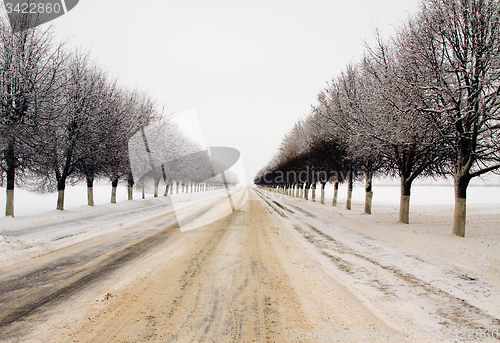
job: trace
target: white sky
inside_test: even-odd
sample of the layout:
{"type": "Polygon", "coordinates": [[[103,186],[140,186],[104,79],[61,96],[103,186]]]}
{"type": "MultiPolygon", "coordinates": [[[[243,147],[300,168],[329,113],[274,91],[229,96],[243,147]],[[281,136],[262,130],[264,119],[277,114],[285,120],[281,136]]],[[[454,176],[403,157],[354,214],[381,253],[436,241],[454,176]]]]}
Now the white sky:
{"type": "Polygon", "coordinates": [[[184,134],[187,137],[194,142],[198,143],[202,149],[207,149],[208,147],[203,136],[203,132],[200,124],[195,110],[190,110],[182,112],[176,112],[171,119],[184,134]]]}
{"type": "Polygon", "coordinates": [[[283,136],[299,118],[307,114],[318,93],[333,76],[337,75],[347,62],[358,61],[363,51],[363,39],[371,40],[376,24],[386,36],[410,13],[416,12],[418,0],[275,0],[230,1],[102,0],[82,0],[72,11],[54,21],[57,40],[70,39],[68,46],[89,49],[92,57],[119,78],[122,84],[146,90],[161,102],[167,104],[166,111],[177,113],[195,109],[208,146],[228,146],[240,150],[245,163],[247,178],[252,179],[255,172],[266,164],[275,152],[283,136]]]}

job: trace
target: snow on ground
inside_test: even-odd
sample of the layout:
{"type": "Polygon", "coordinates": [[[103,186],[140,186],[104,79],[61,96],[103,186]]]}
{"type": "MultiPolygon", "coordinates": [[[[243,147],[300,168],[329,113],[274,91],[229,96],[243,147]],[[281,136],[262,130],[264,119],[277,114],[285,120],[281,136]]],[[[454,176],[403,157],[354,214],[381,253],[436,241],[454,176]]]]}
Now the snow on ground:
{"type": "MultiPolygon", "coordinates": [[[[448,327],[463,329],[467,327],[497,329],[500,323],[500,202],[484,203],[488,198],[498,201],[499,187],[471,187],[469,193],[476,202],[468,205],[468,220],[465,239],[451,235],[453,216],[453,204],[442,204],[442,196],[450,191],[447,187],[415,187],[413,195],[417,200],[410,208],[410,225],[398,223],[398,206],[393,203],[381,203],[374,199],[373,215],[363,215],[364,205],[358,192],[351,211],[345,209],[345,197],[340,197],[344,190],[340,190],[338,207],[331,207],[331,198],[326,199],[327,205],[267,192],[267,196],[295,213],[283,212],[293,222],[292,228],[310,243],[307,247],[312,255],[316,253],[325,266],[360,297],[381,310],[381,316],[401,316],[409,326],[424,330],[443,330],[448,327]],[[419,204],[425,197],[428,201],[426,205],[419,204]],[[418,199],[426,191],[426,195],[418,199]]],[[[377,199],[388,197],[390,187],[381,187],[375,190],[377,199]]]]}
{"type": "MultiPolygon", "coordinates": [[[[294,199],[315,209],[335,222],[339,222],[374,238],[383,240],[410,249],[417,249],[426,257],[439,257],[461,266],[467,267],[471,270],[477,270],[500,285],[500,187],[469,187],[467,209],[466,237],[462,238],[452,235],[453,213],[454,208],[453,200],[443,203],[445,193],[451,193],[453,199],[453,187],[427,187],[422,186],[413,188],[412,201],[410,207],[410,225],[398,223],[399,215],[399,198],[395,202],[392,187],[375,187],[372,211],[372,215],[364,215],[364,190],[360,186],[354,193],[352,210],[345,209],[346,189],[339,189],[338,206],[332,208],[331,203],[332,199],[327,196],[325,200],[325,205],[320,205],[318,193],[316,202],[294,199]],[[389,198],[393,200],[385,202],[389,198]]],[[[273,192],[273,197],[280,199],[292,199],[273,192]]]]}
{"type": "MultiPolygon", "coordinates": [[[[346,195],[346,185],[341,185],[339,191],[339,206],[336,211],[370,226],[360,226],[362,230],[396,244],[412,248],[416,246],[446,259],[475,266],[493,278],[500,277],[500,267],[489,267],[495,264],[500,254],[500,246],[496,240],[499,234],[500,202],[500,186],[478,187],[470,186],[468,190],[468,212],[467,237],[464,241],[450,235],[454,200],[453,186],[413,186],[412,191],[410,213],[411,226],[396,225],[399,208],[400,187],[385,185],[381,182],[376,181],[374,187],[373,216],[360,216],[364,195],[364,188],[358,183],[354,189],[353,196],[354,206],[353,211],[343,211],[346,195]],[[458,243],[459,254],[454,249],[441,248],[442,244],[455,247],[458,243]]],[[[94,190],[95,207],[86,206],[86,186],[80,185],[67,187],[65,197],[65,211],[54,211],[57,198],[56,193],[43,195],[31,193],[19,188],[15,189],[15,218],[0,218],[0,261],[6,263],[6,256],[14,257],[13,250],[31,249],[35,246],[41,246],[49,241],[58,242],[58,246],[79,240],[97,233],[96,228],[115,227],[114,223],[124,214],[142,207],[161,209],[167,205],[162,197],[154,199],[151,194],[146,194],[146,200],[141,199],[141,192],[134,192],[134,201],[127,201],[127,187],[119,186],[117,190],[117,204],[110,204],[111,187],[109,183],[96,183],[94,190]],[[82,219],[104,215],[111,216],[86,223],[82,219]],[[43,227],[51,229],[29,230],[35,227],[43,227]],[[72,221],[71,225],[59,225],[68,221],[72,221]]],[[[200,197],[196,194],[178,194],[173,198],[175,210],[200,197]]],[[[326,203],[330,205],[334,187],[329,183],[326,188],[326,203]]],[[[0,209],[5,208],[5,188],[0,188],[0,209]]],[[[200,200],[206,196],[202,191],[200,200]]],[[[317,188],[317,199],[321,191],[317,188]]],[[[55,249],[55,245],[47,249],[55,249]]]]}
{"type": "MultiPolygon", "coordinates": [[[[68,205],[74,205],[74,207],[67,206],[64,211],[51,210],[43,213],[20,216],[0,218],[0,261],[4,266],[20,260],[45,254],[85,240],[120,230],[124,230],[133,226],[142,221],[163,215],[169,211],[179,213],[182,209],[204,201],[210,198],[226,197],[226,190],[221,190],[206,192],[177,194],[167,197],[161,196],[157,198],[150,196],[145,199],[141,199],[141,194],[134,194],[135,200],[127,201],[126,187],[119,193],[118,203],[114,204],[104,202],[104,187],[95,187],[96,205],[92,207],[76,202],[77,196],[81,193],[86,194],[86,188],[79,186],[68,189],[68,205]]],[[[26,210],[29,204],[35,211],[46,206],[40,195],[25,194],[22,190],[18,193],[16,205],[26,210]]],[[[237,190],[233,188],[232,193],[237,190]]]]}
{"type": "MultiPolygon", "coordinates": [[[[20,188],[16,188],[14,197],[15,213],[16,217],[24,216],[43,213],[51,211],[56,208],[57,200],[57,193],[42,194],[29,192],[20,188]]],[[[67,186],[65,193],[65,209],[70,209],[85,206],[87,205],[87,190],[86,185],[80,184],[73,186],[67,186]]],[[[94,205],[109,204],[111,197],[111,183],[96,183],[94,187],[94,205]]],[[[117,189],[117,203],[127,199],[127,187],[120,185],[117,189]]],[[[0,209],[4,210],[6,198],[5,195],[5,188],[0,187],[0,209]]],[[[134,199],[140,199],[141,194],[137,189],[134,193],[134,199]]],[[[150,194],[146,197],[152,197],[150,194]]]]}

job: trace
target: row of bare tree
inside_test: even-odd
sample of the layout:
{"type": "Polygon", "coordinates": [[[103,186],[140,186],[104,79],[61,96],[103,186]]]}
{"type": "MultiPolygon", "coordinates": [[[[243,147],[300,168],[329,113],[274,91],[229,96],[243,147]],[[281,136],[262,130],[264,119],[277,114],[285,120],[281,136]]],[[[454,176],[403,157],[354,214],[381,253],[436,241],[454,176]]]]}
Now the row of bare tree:
{"type": "MultiPolygon", "coordinates": [[[[116,202],[116,186],[121,179],[127,181],[129,188],[129,199],[132,199],[132,189],[134,182],[129,153],[129,140],[153,123],[163,138],[158,141],[160,151],[169,151],[170,159],[193,152],[200,148],[184,136],[170,120],[170,116],[164,116],[156,102],[146,93],[121,87],[113,77],[92,61],[87,54],[78,50],[68,51],[63,44],[55,42],[50,29],[35,28],[14,33],[5,17],[0,22],[0,184],[6,184],[6,216],[14,216],[14,187],[19,186],[41,192],[58,191],[57,209],[64,210],[65,186],[86,180],[88,192],[88,204],[93,205],[93,184],[96,179],[109,179],[112,183],[112,202],[116,202]]],[[[147,175],[135,182],[140,186],[154,179],[147,175]]],[[[214,179],[208,181],[219,185],[223,180],[214,179]]],[[[174,180],[165,180],[165,184],[172,184],[174,180]]],[[[177,175],[183,183],[188,181],[177,175]]]]}
{"type": "Polygon", "coordinates": [[[471,179],[500,169],[500,5],[498,0],[422,0],[418,12],[406,19],[393,36],[384,41],[377,31],[375,45],[366,44],[366,52],[360,63],[351,64],[322,91],[318,95],[318,102],[304,120],[300,120],[284,138],[278,154],[256,177],[257,184],[283,188],[315,187],[316,183],[334,182],[336,191],[339,182],[348,181],[348,209],[350,205],[353,178],[362,171],[366,179],[366,213],[371,212],[373,174],[397,176],[401,179],[400,222],[409,223],[409,207],[411,184],[417,177],[453,176],[455,189],[455,205],[453,234],[464,237],[466,218],[466,190],[471,179]],[[307,169],[312,171],[299,178],[299,173],[307,169]]]}

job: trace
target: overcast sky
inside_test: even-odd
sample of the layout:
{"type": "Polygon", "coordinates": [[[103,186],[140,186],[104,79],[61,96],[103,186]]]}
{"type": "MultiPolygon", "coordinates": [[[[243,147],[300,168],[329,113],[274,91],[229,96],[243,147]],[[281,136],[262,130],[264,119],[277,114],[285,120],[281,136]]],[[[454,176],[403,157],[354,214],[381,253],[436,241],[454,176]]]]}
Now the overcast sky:
{"type": "Polygon", "coordinates": [[[196,110],[207,146],[228,146],[240,150],[248,178],[267,163],[276,151],[283,136],[297,120],[307,114],[319,91],[351,61],[358,61],[363,52],[363,40],[372,40],[374,27],[378,26],[386,37],[408,14],[416,11],[419,0],[302,0],[232,1],[100,0],[82,0],[70,13],[53,21],[57,40],[70,39],[68,46],[89,49],[92,57],[120,79],[121,84],[146,90],[160,102],[166,104],[166,111],[178,113],[190,110],[196,110]]]}

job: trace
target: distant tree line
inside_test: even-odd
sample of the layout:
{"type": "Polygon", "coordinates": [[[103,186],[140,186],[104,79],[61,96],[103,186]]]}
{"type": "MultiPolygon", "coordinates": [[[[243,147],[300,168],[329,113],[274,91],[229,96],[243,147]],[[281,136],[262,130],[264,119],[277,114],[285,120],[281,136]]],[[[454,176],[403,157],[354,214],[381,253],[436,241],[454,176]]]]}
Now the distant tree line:
{"type": "Polygon", "coordinates": [[[373,174],[396,176],[401,179],[400,222],[409,223],[409,208],[411,185],[416,178],[423,177],[452,176],[454,180],[455,202],[453,234],[464,237],[466,218],[466,192],[470,180],[490,172],[498,172],[500,168],[500,8],[498,0],[422,0],[418,12],[406,19],[389,39],[383,39],[377,31],[375,45],[366,44],[366,52],[360,62],[350,64],[317,95],[318,102],[305,119],[299,120],[284,138],[277,154],[256,176],[255,183],[290,195],[307,197],[311,188],[314,201],[316,184],[320,184],[323,190],[327,182],[334,182],[334,206],[336,202],[339,182],[348,182],[347,208],[350,210],[353,180],[363,175],[366,189],[365,212],[371,213],[373,174]]]}
{"type": "MultiPolygon", "coordinates": [[[[50,28],[35,28],[14,33],[7,18],[0,18],[0,185],[6,186],[6,216],[14,216],[14,188],[18,186],[41,192],[58,192],[57,209],[63,210],[66,185],[86,181],[88,205],[93,205],[93,185],[95,180],[108,179],[112,182],[111,202],[116,202],[116,188],[119,181],[126,181],[129,187],[128,198],[132,199],[132,188],[136,182],[141,186],[150,181],[154,182],[156,197],[159,180],[157,172],[146,175],[139,180],[134,180],[129,158],[129,140],[153,123],[164,137],[161,149],[168,152],[171,159],[192,152],[200,148],[184,136],[162,111],[155,100],[144,92],[128,89],[119,85],[117,80],[91,60],[88,54],[79,50],[69,51],[60,43],[55,42],[50,28]]],[[[168,195],[168,187],[176,183],[178,193],[181,183],[183,190],[206,190],[220,187],[222,181],[219,176],[206,181],[193,183],[190,175],[177,173],[177,179],[163,180],[167,186],[164,195],[168,195]]]]}

